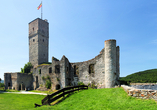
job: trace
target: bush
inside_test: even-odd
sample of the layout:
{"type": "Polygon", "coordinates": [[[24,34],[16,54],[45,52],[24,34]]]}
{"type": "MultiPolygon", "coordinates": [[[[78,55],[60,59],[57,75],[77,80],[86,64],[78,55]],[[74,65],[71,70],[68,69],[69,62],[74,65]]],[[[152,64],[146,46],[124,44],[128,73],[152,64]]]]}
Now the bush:
{"type": "Polygon", "coordinates": [[[78,85],[86,85],[82,82],[78,82],[78,85]]]}
{"type": "Polygon", "coordinates": [[[0,87],[4,87],[5,86],[4,83],[0,83],[0,87]]]}
{"type": "Polygon", "coordinates": [[[51,87],[51,81],[50,80],[46,80],[46,85],[45,85],[47,89],[50,89],[51,87]]]}

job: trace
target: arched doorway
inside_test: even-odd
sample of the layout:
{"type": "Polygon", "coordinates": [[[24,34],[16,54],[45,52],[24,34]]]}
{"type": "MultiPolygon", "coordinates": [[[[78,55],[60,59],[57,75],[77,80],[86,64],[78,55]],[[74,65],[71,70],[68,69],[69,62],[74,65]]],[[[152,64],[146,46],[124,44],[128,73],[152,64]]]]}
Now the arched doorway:
{"type": "Polygon", "coordinates": [[[19,83],[19,90],[25,90],[25,86],[22,82],[20,85],[19,83]]]}
{"type": "Polygon", "coordinates": [[[56,90],[59,90],[60,89],[60,85],[58,83],[56,86],[56,90]]]}

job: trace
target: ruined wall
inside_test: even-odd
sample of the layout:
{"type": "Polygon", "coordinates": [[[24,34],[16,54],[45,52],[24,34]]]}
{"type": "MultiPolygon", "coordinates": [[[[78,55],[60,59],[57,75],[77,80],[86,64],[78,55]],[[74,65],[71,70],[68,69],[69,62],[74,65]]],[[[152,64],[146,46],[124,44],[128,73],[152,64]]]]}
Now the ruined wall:
{"type": "Polygon", "coordinates": [[[4,73],[4,79],[5,89],[16,89],[17,91],[17,74],[15,73],[4,73]]]}
{"type": "Polygon", "coordinates": [[[31,74],[23,73],[4,73],[4,78],[5,82],[4,80],[5,84],[5,89],[10,89],[21,90],[21,84],[25,84],[23,85],[25,86],[23,90],[27,90],[29,89],[27,88],[32,89],[32,86],[33,78],[31,74]]]}
{"type": "Polygon", "coordinates": [[[121,85],[122,88],[126,91],[128,95],[134,97],[142,99],[153,99],[157,101],[157,91],[156,90],[144,89],[135,89],[135,88],[124,85],[121,85]]]}
{"type": "Polygon", "coordinates": [[[99,55],[92,59],[84,62],[72,63],[72,68],[71,75],[72,73],[74,77],[73,78],[73,82],[72,80],[73,85],[75,82],[75,85],[78,81],[81,82],[82,82],[87,85],[91,83],[95,83],[95,85],[105,85],[105,77],[104,79],[105,75],[104,60],[104,48],[100,53],[99,55]],[[74,68],[75,64],[77,66],[79,70],[78,74],[74,75],[74,68]],[[95,69],[91,71],[90,70],[90,65],[94,65],[92,66],[91,67],[91,68],[95,69]]]}
{"type": "Polygon", "coordinates": [[[23,85],[23,90],[29,90],[33,89],[33,85],[32,87],[33,82],[33,78],[32,74],[22,73],[16,73],[17,75],[17,85],[16,86],[17,90],[20,90],[21,88],[21,84],[23,84],[22,87],[23,85]]]}

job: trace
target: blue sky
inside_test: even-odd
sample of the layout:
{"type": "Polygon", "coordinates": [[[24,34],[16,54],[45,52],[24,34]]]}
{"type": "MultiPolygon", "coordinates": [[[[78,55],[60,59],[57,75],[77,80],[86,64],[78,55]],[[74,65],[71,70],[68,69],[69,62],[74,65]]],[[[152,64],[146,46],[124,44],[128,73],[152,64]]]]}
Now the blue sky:
{"type": "MultiPolygon", "coordinates": [[[[93,58],[98,55],[100,51],[104,48],[104,41],[110,39],[117,39],[117,46],[120,46],[120,77],[126,76],[135,72],[151,69],[157,68],[157,0],[90,0],[43,0],[43,19],[47,19],[49,23],[49,61],[51,61],[52,56],[53,56],[59,59],[64,55],[68,58],[70,62],[79,62],[89,60],[93,58]]],[[[18,72],[29,60],[28,32],[28,23],[37,18],[40,17],[41,10],[37,10],[38,5],[40,4],[41,0],[3,0],[0,4],[0,15],[1,13],[0,22],[0,52],[0,78],[4,79],[4,72],[18,72]]]]}

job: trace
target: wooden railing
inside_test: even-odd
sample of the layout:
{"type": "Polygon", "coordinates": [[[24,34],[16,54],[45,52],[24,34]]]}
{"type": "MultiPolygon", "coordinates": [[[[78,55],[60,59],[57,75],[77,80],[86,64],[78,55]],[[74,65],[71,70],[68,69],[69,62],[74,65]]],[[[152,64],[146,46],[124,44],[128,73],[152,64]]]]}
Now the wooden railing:
{"type": "Polygon", "coordinates": [[[88,89],[88,86],[82,85],[78,86],[67,87],[62,89],[60,89],[60,90],[56,92],[51,94],[52,95],[48,95],[41,101],[42,103],[42,105],[36,104],[35,102],[35,107],[36,107],[49,104],[50,106],[50,102],[51,103],[56,100],[60,98],[65,96],[67,94],[72,93],[72,92],[81,90],[88,89]]]}

